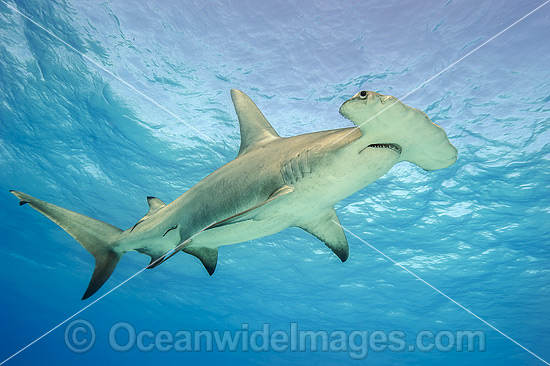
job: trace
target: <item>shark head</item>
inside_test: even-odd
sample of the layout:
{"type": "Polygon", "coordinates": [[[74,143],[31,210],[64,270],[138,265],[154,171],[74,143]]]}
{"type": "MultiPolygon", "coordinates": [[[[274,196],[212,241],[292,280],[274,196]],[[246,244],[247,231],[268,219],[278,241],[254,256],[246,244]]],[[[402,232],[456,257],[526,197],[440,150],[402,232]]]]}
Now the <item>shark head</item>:
{"type": "Polygon", "coordinates": [[[404,104],[394,97],[380,94],[372,91],[361,91],[341,105],[340,113],[359,127],[363,134],[361,138],[368,148],[390,148],[400,155],[399,161],[409,161],[426,170],[433,170],[445,168],[453,164],[457,159],[457,150],[450,142],[444,130],[429,119],[425,113],[404,104]]]}

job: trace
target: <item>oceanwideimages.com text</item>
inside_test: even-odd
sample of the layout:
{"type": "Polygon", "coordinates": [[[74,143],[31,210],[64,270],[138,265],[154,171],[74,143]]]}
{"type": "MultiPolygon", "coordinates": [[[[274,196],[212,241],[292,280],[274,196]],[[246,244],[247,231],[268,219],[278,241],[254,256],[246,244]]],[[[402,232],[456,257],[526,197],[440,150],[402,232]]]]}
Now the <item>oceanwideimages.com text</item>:
{"type": "MultiPolygon", "coordinates": [[[[351,331],[337,330],[309,330],[301,329],[298,323],[290,323],[288,329],[273,329],[269,323],[264,323],[260,329],[253,329],[246,322],[238,329],[232,331],[228,330],[163,330],[157,331],[136,329],[133,325],[127,322],[118,322],[111,327],[107,336],[110,348],[121,353],[136,350],[144,352],[158,351],[163,352],[316,352],[346,352],[353,359],[365,359],[369,352],[416,352],[430,352],[434,351],[443,352],[485,352],[485,332],[468,330],[450,331],[446,330],[435,332],[428,330],[419,331],[412,337],[401,330],[384,331],[355,330],[351,331]]],[[[96,333],[92,323],[80,319],[72,322],[65,328],[65,343],[70,350],[77,353],[88,352],[96,343],[96,333]]]]}

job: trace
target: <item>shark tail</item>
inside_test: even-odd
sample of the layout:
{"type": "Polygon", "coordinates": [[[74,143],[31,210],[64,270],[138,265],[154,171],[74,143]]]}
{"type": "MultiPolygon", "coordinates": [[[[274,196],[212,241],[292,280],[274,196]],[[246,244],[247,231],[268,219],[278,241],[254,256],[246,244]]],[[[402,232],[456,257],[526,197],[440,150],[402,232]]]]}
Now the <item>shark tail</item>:
{"type": "Polygon", "coordinates": [[[50,219],[62,228],[74,238],[87,250],[95,257],[95,268],[91,279],[87,289],[82,298],[83,300],[88,298],[94,294],[107,280],[111,275],[124,252],[117,251],[116,246],[116,242],[122,230],[104,222],[97,220],[40,200],[21,192],[10,190],[20,201],[20,205],[28,204],[33,208],[50,219]]]}

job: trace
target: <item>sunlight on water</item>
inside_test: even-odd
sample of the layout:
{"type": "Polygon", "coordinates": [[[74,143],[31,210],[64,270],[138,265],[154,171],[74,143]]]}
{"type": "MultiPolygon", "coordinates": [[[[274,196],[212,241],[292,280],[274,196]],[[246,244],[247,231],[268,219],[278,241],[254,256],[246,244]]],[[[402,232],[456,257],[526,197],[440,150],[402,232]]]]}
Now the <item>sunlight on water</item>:
{"type": "MultiPolygon", "coordinates": [[[[154,270],[145,271],[76,317],[90,323],[96,334],[94,346],[82,354],[68,347],[65,324],[5,364],[46,363],[94,365],[121,363],[188,363],[334,365],[368,362],[373,365],[506,364],[545,364],[365,244],[364,240],[545,360],[550,361],[549,263],[550,213],[550,79],[549,6],[545,6],[406,98],[405,103],[421,110],[444,129],[460,154],[455,166],[430,173],[408,163],[399,163],[383,178],[337,204],[336,211],[343,226],[362,239],[347,234],[351,256],[344,264],[313,236],[295,228],[250,242],[221,248],[216,273],[210,278],[196,257],[179,254],[154,270]],[[461,331],[482,332],[485,348],[469,351],[434,342],[443,338],[457,342],[461,331]],[[256,331],[256,345],[241,341],[233,350],[207,352],[208,337],[251,336],[256,331]],[[299,348],[300,331],[321,331],[332,343],[320,341],[318,350],[299,348]],[[360,348],[366,332],[390,339],[388,349],[360,348]],[[132,330],[151,341],[121,351],[132,330]],[[183,344],[183,335],[196,338],[195,331],[207,331],[198,348],[183,344]],[[422,331],[433,340],[434,350],[415,342],[422,331]],[[269,352],[260,346],[264,324],[269,324],[269,352]],[[173,340],[165,351],[154,342],[157,335],[173,340]],[[275,330],[288,344],[272,339],[275,330]],[[108,338],[115,328],[124,333],[108,338]]],[[[90,303],[79,301],[93,271],[93,258],[63,231],[27,206],[19,208],[10,188],[126,229],[147,212],[147,195],[171,202],[214,170],[235,158],[239,148],[239,127],[228,90],[236,88],[248,93],[282,137],[351,126],[337,111],[343,102],[362,89],[402,97],[544,2],[540,1],[458,2],[231,2],[124,2],[0,0],[0,162],[2,255],[0,261],[2,323],[0,362],[90,303]],[[113,77],[17,13],[26,15],[120,78],[113,77]],[[128,87],[127,82],[156,103],[128,87]]],[[[130,252],[93,300],[116,286],[149,264],[149,257],[130,252]]]]}

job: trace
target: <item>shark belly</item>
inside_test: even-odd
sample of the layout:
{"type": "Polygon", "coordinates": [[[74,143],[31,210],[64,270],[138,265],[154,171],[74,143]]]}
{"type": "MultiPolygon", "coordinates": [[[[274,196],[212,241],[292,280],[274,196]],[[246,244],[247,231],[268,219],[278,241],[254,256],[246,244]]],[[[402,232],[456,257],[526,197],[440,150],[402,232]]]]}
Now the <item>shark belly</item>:
{"type": "MultiPolygon", "coordinates": [[[[395,163],[399,161],[399,154],[387,149],[361,149],[356,146],[351,159],[328,159],[324,162],[315,164],[309,173],[299,172],[292,176],[283,177],[282,184],[289,183],[293,190],[289,197],[280,200],[252,218],[224,226],[206,230],[193,238],[189,246],[215,248],[222,246],[236,244],[274,234],[293,226],[299,226],[324,210],[331,209],[336,203],[349,196],[378,179],[388,172],[395,163]]],[[[349,157],[349,151],[343,152],[349,157]]],[[[293,164],[291,160],[286,164],[293,164]]]]}
{"type": "Polygon", "coordinates": [[[311,176],[296,184],[297,198],[296,203],[302,205],[293,209],[304,212],[314,212],[325,207],[332,207],[340,201],[348,197],[382,177],[399,161],[399,154],[394,151],[388,149],[366,148],[362,146],[361,139],[329,158],[324,162],[314,165],[311,176]],[[303,210],[306,206],[310,210],[303,210]]]}
{"type": "Polygon", "coordinates": [[[252,219],[236,223],[226,226],[207,230],[193,238],[190,247],[202,247],[215,248],[228,245],[236,244],[274,234],[292,226],[292,221],[282,218],[276,219],[257,221],[252,219]]]}

